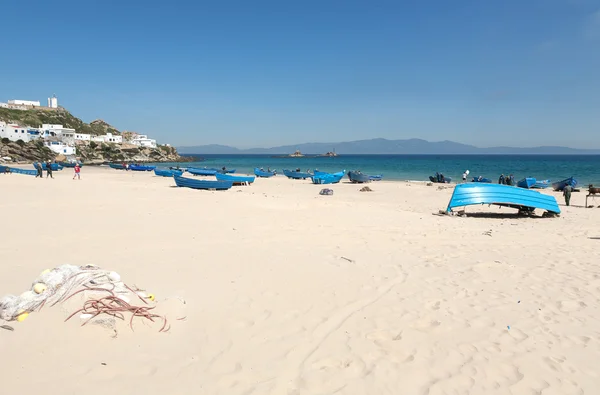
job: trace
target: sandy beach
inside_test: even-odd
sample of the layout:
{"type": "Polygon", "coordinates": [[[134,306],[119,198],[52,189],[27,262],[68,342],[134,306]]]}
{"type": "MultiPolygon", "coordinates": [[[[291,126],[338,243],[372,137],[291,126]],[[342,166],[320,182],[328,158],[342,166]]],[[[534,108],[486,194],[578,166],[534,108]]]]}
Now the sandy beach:
{"type": "Polygon", "coordinates": [[[23,322],[7,322],[15,331],[0,329],[0,368],[3,373],[3,393],[91,394],[257,394],[291,395],[312,394],[499,394],[595,394],[600,383],[600,271],[598,249],[600,245],[600,198],[590,201],[596,208],[584,208],[585,192],[573,193],[572,207],[565,207],[561,194],[555,193],[563,211],[561,218],[520,218],[510,214],[517,210],[484,206],[466,210],[495,214],[465,217],[433,215],[447,206],[453,189],[408,182],[371,182],[372,192],[359,192],[360,186],[345,182],[332,186],[334,196],[318,196],[319,186],[280,177],[256,180],[254,185],[217,193],[174,187],[173,180],[148,173],[118,171],[107,168],[82,167],[82,181],[72,181],[72,169],[54,172],[55,180],[19,175],[0,175],[3,241],[0,245],[0,296],[25,292],[41,271],[64,264],[93,265],[118,272],[124,280],[156,294],[156,311],[170,318],[171,330],[160,334],[156,326],[136,321],[135,331],[119,321],[116,334],[96,325],[81,326],[78,320],[63,321],[74,311],[57,305],[32,314],[23,322]]]}

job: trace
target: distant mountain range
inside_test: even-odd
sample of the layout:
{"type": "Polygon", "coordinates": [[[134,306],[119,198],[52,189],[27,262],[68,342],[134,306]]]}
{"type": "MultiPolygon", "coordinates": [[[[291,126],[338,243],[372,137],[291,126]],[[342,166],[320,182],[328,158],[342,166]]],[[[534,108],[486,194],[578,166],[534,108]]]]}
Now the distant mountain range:
{"type": "Polygon", "coordinates": [[[391,140],[380,138],[373,139],[334,143],[307,143],[267,148],[240,149],[223,145],[208,145],[177,147],[179,154],[264,154],[281,155],[290,154],[297,150],[308,155],[323,154],[334,149],[337,154],[477,154],[509,154],[554,155],[600,154],[600,149],[578,149],[556,146],[543,146],[527,148],[500,147],[482,148],[450,141],[432,142],[420,139],[391,140]]]}

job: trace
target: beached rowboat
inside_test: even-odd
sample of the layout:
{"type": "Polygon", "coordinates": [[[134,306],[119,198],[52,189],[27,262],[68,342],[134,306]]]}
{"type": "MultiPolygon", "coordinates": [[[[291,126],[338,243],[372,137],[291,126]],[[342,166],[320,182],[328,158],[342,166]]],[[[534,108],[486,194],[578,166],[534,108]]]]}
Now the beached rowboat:
{"type": "Polygon", "coordinates": [[[175,175],[174,178],[175,182],[178,187],[185,187],[194,189],[209,190],[227,190],[231,188],[233,184],[231,181],[217,181],[201,180],[193,179],[175,175]]]}

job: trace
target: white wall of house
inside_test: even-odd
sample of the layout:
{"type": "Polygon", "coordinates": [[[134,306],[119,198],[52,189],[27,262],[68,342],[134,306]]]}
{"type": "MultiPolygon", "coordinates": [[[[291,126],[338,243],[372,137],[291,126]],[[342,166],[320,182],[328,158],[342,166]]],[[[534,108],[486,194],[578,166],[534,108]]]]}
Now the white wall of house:
{"type": "Polygon", "coordinates": [[[92,135],[88,134],[75,133],[74,138],[75,140],[80,141],[89,141],[91,140],[91,136],[92,135]]]}
{"type": "Polygon", "coordinates": [[[0,138],[7,138],[12,141],[16,141],[21,140],[27,142],[37,138],[37,136],[32,136],[32,135],[27,127],[14,124],[7,124],[4,122],[0,122],[0,138]]]}
{"type": "Polygon", "coordinates": [[[76,151],[75,147],[66,144],[61,142],[55,141],[45,141],[44,145],[54,152],[58,154],[62,154],[66,156],[71,155],[75,155],[76,151]]]}
{"type": "Polygon", "coordinates": [[[18,100],[8,100],[8,104],[14,105],[31,106],[35,106],[39,107],[40,106],[40,102],[38,101],[18,100]]]}
{"type": "Polygon", "coordinates": [[[133,138],[130,142],[132,144],[144,147],[149,147],[156,148],[157,144],[155,139],[150,139],[145,135],[137,135],[137,136],[133,138]]]}

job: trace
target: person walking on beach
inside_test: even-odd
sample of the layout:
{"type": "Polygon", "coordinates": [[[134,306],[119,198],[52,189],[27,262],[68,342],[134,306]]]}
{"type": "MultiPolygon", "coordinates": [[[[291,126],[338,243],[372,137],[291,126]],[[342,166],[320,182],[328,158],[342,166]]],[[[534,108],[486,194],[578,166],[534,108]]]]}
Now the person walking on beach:
{"type": "Polygon", "coordinates": [[[80,173],[81,169],[78,163],[76,163],[74,169],[75,175],[74,173],[73,181],[76,178],[80,180],[80,173]]]}
{"type": "Polygon", "coordinates": [[[462,175],[462,179],[463,183],[465,183],[467,179],[467,174],[465,171],[462,175]]]}
{"type": "Polygon", "coordinates": [[[571,194],[573,189],[571,185],[566,185],[563,190],[563,195],[565,199],[566,206],[570,206],[570,204],[571,194]]]}
{"type": "Polygon", "coordinates": [[[52,170],[51,162],[49,160],[46,164],[47,168],[47,178],[49,177],[53,179],[52,170]]]}
{"type": "Polygon", "coordinates": [[[43,177],[43,171],[42,166],[40,162],[36,162],[35,166],[37,171],[36,178],[40,177],[38,178],[42,179],[43,177]]]}

